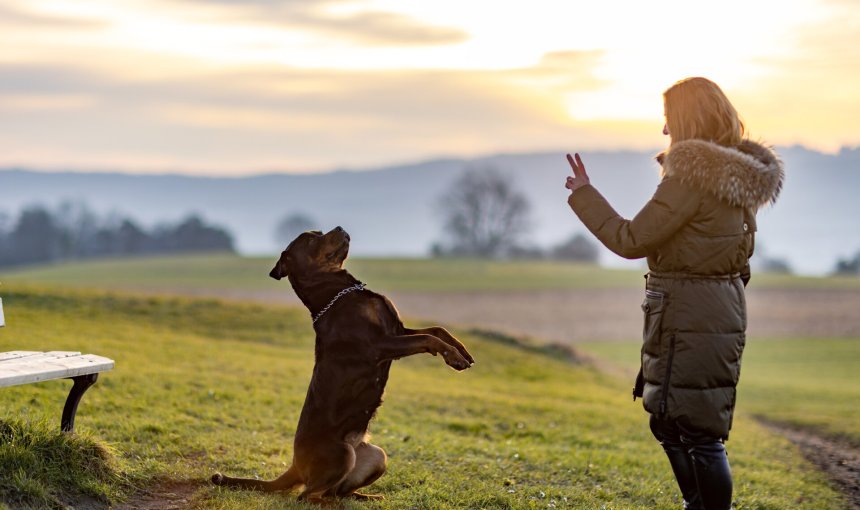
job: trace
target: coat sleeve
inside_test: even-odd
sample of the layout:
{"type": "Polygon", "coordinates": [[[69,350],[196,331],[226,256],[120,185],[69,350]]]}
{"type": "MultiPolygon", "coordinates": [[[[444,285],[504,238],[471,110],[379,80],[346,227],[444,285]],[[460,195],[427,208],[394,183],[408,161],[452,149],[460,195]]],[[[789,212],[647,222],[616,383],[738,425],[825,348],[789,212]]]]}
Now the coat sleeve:
{"type": "Polygon", "coordinates": [[[624,258],[633,259],[645,257],[668,239],[690,220],[696,212],[700,203],[698,193],[673,178],[664,178],[653,196],[632,220],[623,219],[593,186],[587,185],[575,190],[568,199],[569,205],[588,229],[610,250],[624,258]]]}

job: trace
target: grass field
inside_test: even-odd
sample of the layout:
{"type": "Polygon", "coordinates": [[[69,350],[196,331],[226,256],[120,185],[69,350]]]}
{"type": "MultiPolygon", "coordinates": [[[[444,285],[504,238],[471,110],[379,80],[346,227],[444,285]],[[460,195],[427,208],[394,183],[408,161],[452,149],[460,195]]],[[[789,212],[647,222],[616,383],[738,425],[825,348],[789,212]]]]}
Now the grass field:
{"type": "MultiPolygon", "coordinates": [[[[281,473],[291,456],[291,440],[312,367],[313,339],[305,310],[197,299],[122,295],[91,291],[38,288],[7,282],[2,289],[8,327],[0,331],[0,350],[81,350],[113,357],[117,363],[82,400],[75,425],[83,439],[107,446],[112,458],[109,477],[59,482],[51,471],[28,473],[39,455],[22,440],[0,443],[0,498],[17,509],[22,501],[44,509],[61,494],[98,501],[134,496],[134,488],[186,487],[191,507],[210,509],[304,509],[290,498],[212,488],[205,482],[214,471],[267,478],[281,473]]],[[[663,453],[647,432],[646,415],[630,398],[627,379],[483,336],[459,333],[478,363],[464,374],[451,371],[436,357],[418,356],[398,361],[393,367],[384,405],[371,427],[375,442],[390,453],[390,471],[370,489],[387,495],[380,503],[347,503],[346,508],[415,509],[510,509],[553,508],[598,509],[676,509],[681,505],[663,453]]],[[[738,420],[729,447],[735,475],[737,509],[843,509],[844,502],[786,441],[760,427],[744,413],[738,420]]],[[[57,425],[68,382],[55,381],[3,389],[0,423],[25,422],[24,436],[49,435],[49,427],[57,425]]]]}
{"type": "MultiPolygon", "coordinates": [[[[759,416],[769,420],[810,429],[827,436],[845,439],[860,448],[860,379],[857,374],[860,363],[860,339],[808,339],[766,340],[750,339],[745,349],[738,395],[738,413],[759,416]]],[[[619,343],[591,342],[578,345],[580,349],[614,365],[632,379],[638,369],[639,343],[619,343]]]]}
{"type": "MultiPolygon", "coordinates": [[[[384,291],[482,291],[572,289],[641,288],[644,270],[603,269],[596,266],[552,261],[493,261],[462,259],[373,259],[351,258],[347,260],[347,268],[357,277],[384,291]]],[[[265,278],[277,257],[240,257],[232,255],[190,255],[137,259],[121,259],[74,263],[20,270],[0,272],[0,282],[41,282],[56,285],[154,290],[183,288],[264,290],[278,288],[276,281],[265,278]]],[[[842,277],[817,278],[772,274],[756,274],[756,287],[860,289],[860,278],[842,277]]]]}

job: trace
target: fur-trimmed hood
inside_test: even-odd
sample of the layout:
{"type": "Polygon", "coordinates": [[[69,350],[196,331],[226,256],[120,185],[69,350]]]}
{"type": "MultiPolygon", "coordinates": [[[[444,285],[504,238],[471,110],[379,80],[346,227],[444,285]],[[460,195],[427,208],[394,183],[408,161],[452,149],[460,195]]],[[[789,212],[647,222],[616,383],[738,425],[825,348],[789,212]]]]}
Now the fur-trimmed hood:
{"type": "Polygon", "coordinates": [[[726,147],[704,140],[692,139],[676,143],[668,150],[658,155],[657,159],[663,166],[662,172],[663,176],[674,176],[680,178],[681,182],[712,194],[720,200],[735,206],[757,209],[775,202],[779,195],[783,185],[784,171],[783,163],[772,149],[751,141],[746,140],[736,147],[726,147]]]}

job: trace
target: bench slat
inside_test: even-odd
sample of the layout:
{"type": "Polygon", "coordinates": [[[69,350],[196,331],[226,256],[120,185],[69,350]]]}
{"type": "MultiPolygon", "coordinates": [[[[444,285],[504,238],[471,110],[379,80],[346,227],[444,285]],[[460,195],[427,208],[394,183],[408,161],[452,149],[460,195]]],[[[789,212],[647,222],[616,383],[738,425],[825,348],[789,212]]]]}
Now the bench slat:
{"type": "Polygon", "coordinates": [[[0,374],[7,372],[19,372],[25,370],[38,371],[41,366],[51,366],[78,363],[78,359],[87,359],[88,356],[95,356],[93,355],[83,355],[77,352],[49,352],[47,353],[38,353],[38,355],[22,357],[8,360],[0,361],[0,374]]]}
{"type": "Polygon", "coordinates": [[[7,358],[0,358],[0,367],[6,366],[3,363],[14,363],[35,362],[40,360],[71,357],[74,356],[80,356],[81,352],[61,351],[51,351],[47,352],[35,351],[14,351],[6,353],[1,353],[4,355],[13,355],[7,358]]]}
{"type": "Polygon", "coordinates": [[[9,370],[19,370],[15,367],[38,367],[42,365],[73,363],[77,363],[81,360],[105,360],[112,361],[107,358],[91,354],[82,354],[78,352],[50,352],[46,353],[37,353],[37,355],[5,360],[0,362],[0,373],[9,370]]]}
{"type": "Polygon", "coordinates": [[[40,354],[40,352],[32,351],[11,351],[9,352],[4,352],[0,353],[0,361],[10,359],[14,359],[30,355],[36,354],[40,354]]]}
{"type": "Polygon", "coordinates": [[[0,361],[0,387],[10,386],[61,378],[68,378],[111,370],[114,366],[114,361],[108,358],[91,354],[83,355],[67,352],[55,352],[51,353],[38,353],[32,356],[27,356],[0,361]]]}

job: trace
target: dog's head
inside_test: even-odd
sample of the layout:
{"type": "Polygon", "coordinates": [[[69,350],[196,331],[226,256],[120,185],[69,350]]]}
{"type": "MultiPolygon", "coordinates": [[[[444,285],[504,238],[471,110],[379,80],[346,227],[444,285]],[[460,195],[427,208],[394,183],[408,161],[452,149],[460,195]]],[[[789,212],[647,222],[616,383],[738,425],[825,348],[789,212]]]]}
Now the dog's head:
{"type": "Polygon", "coordinates": [[[350,237],[346,231],[339,226],[324,234],[320,231],[309,231],[301,234],[286,247],[269,275],[276,280],[292,275],[300,276],[318,273],[339,271],[348,254],[350,237]]]}

